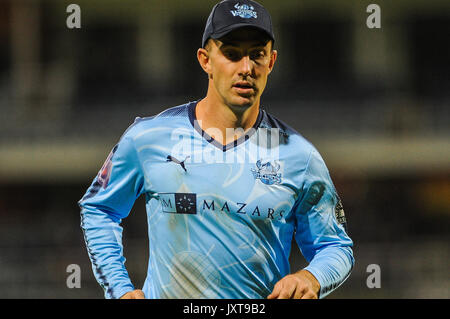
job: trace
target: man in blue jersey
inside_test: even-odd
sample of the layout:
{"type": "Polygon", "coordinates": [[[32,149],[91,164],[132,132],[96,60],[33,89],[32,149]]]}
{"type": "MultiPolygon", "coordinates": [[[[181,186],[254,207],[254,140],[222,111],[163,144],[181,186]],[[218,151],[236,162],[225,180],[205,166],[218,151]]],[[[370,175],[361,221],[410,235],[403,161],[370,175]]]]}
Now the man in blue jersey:
{"type": "Polygon", "coordinates": [[[198,62],[208,76],[208,92],[203,99],[170,108],[155,116],[136,119],[120,139],[79,204],[81,208],[81,225],[95,276],[104,290],[106,298],[245,298],[294,299],[323,298],[339,286],[349,275],[353,266],[352,241],[347,234],[343,209],[324,162],[316,149],[297,132],[261,108],[260,99],[277,58],[270,15],[261,5],[253,1],[225,0],[215,5],[207,21],[201,48],[197,51],[198,62]],[[145,195],[149,238],[149,260],[147,277],[142,289],[135,289],[128,275],[123,254],[121,220],[127,217],[136,199],[145,195]],[[289,256],[293,237],[309,265],[303,269],[290,269],[289,256]]]}

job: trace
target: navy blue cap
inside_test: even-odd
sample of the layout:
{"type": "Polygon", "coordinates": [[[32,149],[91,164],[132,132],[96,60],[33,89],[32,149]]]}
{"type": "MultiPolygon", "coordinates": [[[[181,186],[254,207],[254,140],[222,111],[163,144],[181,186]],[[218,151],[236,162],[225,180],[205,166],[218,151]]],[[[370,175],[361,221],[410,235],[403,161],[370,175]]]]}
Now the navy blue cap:
{"type": "Polygon", "coordinates": [[[235,29],[243,27],[255,27],[265,32],[272,41],[275,41],[272,25],[271,17],[268,11],[260,4],[254,1],[248,0],[224,0],[214,6],[208,18],[202,40],[202,47],[204,47],[209,38],[218,39],[224,36],[235,29]]]}

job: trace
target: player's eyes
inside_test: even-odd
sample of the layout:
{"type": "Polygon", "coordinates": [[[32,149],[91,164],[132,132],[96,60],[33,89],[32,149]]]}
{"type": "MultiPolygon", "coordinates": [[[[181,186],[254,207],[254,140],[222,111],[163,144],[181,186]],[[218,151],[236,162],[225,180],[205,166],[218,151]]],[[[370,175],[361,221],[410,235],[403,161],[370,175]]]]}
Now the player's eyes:
{"type": "MultiPolygon", "coordinates": [[[[223,50],[223,53],[226,58],[232,61],[238,61],[242,58],[242,54],[239,52],[235,50],[223,50]]],[[[248,54],[251,60],[255,61],[259,61],[265,57],[265,53],[264,50],[254,50],[256,51],[252,51],[248,54]]]]}
{"type": "Polygon", "coordinates": [[[250,54],[250,58],[253,60],[257,60],[263,58],[265,56],[264,51],[255,51],[250,54]]]}
{"type": "Polygon", "coordinates": [[[235,51],[227,50],[228,51],[224,51],[224,53],[225,57],[232,61],[236,61],[240,59],[240,55],[236,52],[235,51]]]}

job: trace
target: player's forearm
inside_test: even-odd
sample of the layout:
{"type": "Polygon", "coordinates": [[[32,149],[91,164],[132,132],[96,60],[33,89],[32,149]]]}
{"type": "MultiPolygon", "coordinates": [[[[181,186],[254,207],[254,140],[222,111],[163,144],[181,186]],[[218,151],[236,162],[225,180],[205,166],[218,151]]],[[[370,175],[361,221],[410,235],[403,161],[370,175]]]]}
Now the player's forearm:
{"type": "Polygon", "coordinates": [[[320,291],[319,298],[323,298],[329,294],[337,288],[347,279],[350,274],[354,264],[354,259],[351,247],[328,246],[319,251],[314,257],[305,269],[311,273],[318,281],[320,285],[320,291]]]}
{"type": "Polygon", "coordinates": [[[96,278],[99,283],[105,291],[105,297],[109,299],[115,298],[119,298],[128,291],[135,290],[133,286],[124,265],[126,259],[123,255],[122,236],[122,228],[119,223],[114,221],[106,214],[97,209],[89,208],[83,208],[81,212],[81,227],[83,231],[86,244],[93,271],[96,278]]]}

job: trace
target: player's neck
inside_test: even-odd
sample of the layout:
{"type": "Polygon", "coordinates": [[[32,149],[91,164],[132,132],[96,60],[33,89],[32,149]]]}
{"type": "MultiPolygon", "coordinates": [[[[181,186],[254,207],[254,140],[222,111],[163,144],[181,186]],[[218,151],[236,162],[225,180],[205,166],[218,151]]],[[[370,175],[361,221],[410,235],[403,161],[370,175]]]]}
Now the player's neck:
{"type": "Polygon", "coordinates": [[[245,132],[254,126],[259,113],[259,99],[255,104],[248,108],[243,112],[235,112],[227,105],[207,96],[197,104],[196,111],[196,118],[201,128],[206,132],[218,130],[222,133],[221,137],[214,137],[219,142],[225,145],[233,141],[243,135],[241,131],[245,132]],[[230,129],[243,129],[236,132],[233,136],[227,136],[227,128],[228,130],[228,135],[230,135],[230,129]],[[241,132],[241,135],[236,133],[241,132]]]}

